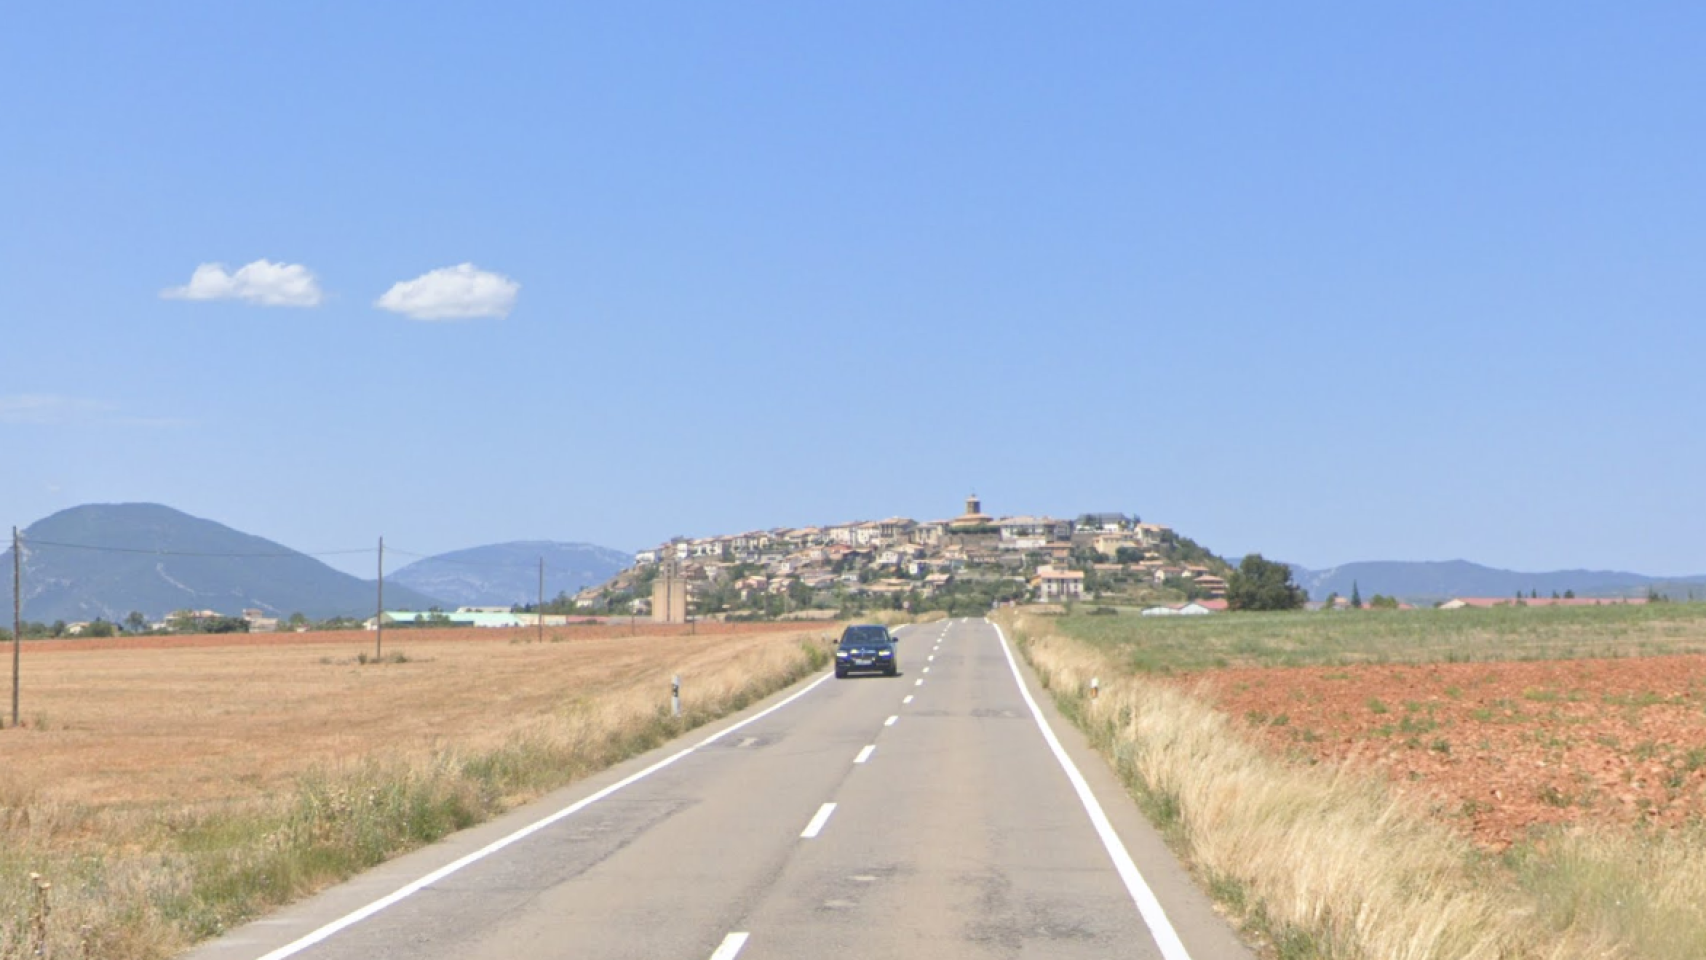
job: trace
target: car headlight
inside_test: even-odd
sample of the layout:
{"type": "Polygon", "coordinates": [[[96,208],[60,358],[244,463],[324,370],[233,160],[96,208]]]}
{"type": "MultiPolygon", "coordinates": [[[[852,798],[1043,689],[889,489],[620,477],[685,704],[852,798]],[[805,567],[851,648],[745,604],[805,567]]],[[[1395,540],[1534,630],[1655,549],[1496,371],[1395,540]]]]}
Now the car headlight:
{"type": "Polygon", "coordinates": [[[879,652],[878,656],[888,657],[892,657],[894,653],[892,650],[883,650],[879,652]]]}
{"type": "Polygon", "coordinates": [[[838,650],[836,653],[837,658],[845,659],[849,656],[848,652],[843,650],[838,650]]]}

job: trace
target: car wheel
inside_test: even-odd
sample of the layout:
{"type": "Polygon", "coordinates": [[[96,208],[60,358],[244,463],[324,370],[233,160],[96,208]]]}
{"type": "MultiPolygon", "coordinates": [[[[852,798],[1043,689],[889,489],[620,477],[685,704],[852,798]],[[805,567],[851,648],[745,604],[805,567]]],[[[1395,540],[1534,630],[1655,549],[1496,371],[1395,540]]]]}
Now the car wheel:
{"type": "Polygon", "coordinates": [[[836,679],[842,679],[846,678],[847,674],[844,670],[838,668],[835,672],[836,679]]]}
{"type": "Polygon", "coordinates": [[[894,666],[890,666],[886,671],[887,676],[893,677],[898,675],[898,667],[894,666]]]}

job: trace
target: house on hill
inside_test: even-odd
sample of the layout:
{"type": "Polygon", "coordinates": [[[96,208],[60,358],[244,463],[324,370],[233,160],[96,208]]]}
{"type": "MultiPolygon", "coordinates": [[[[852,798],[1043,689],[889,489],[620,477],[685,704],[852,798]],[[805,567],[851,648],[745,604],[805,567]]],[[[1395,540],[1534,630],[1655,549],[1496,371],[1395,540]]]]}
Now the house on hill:
{"type": "Polygon", "coordinates": [[[1038,600],[1044,602],[1082,599],[1084,595],[1084,585],[1085,575],[1082,571],[1063,570],[1046,565],[1038,568],[1031,584],[1036,591],[1038,600]]]}

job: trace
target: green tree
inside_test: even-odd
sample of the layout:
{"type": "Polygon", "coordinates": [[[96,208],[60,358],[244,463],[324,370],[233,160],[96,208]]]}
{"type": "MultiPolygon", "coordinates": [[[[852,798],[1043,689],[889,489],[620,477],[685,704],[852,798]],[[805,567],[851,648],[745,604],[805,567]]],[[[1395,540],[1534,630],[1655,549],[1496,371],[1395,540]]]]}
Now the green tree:
{"type": "Polygon", "coordinates": [[[1394,597],[1389,597],[1377,593],[1369,602],[1370,609],[1383,609],[1394,610],[1399,607],[1399,601],[1394,597]]]}
{"type": "Polygon", "coordinates": [[[1330,611],[1336,608],[1339,598],[1339,594],[1335,591],[1330,593],[1324,602],[1322,609],[1330,611]]]}
{"type": "Polygon", "coordinates": [[[1230,610],[1289,610],[1301,608],[1307,600],[1306,592],[1292,582],[1290,568],[1284,564],[1265,560],[1259,553],[1246,556],[1229,578],[1226,598],[1230,610]]]}
{"type": "Polygon", "coordinates": [[[1353,590],[1350,601],[1350,606],[1354,609],[1363,609],[1363,602],[1360,593],[1359,583],[1353,580],[1353,590]]]}
{"type": "Polygon", "coordinates": [[[1567,589],[1564,593],[1564,599],[1575,599],[1576,596],[1573,589],[1567,589]]]}
{"type": "Polygon", "coordinates": [[[148,621],[145,615],[139,611],[131,611],[124,619],[124,625],[127,632],[137,634],[146,632],[148,628],[148,621]]]}

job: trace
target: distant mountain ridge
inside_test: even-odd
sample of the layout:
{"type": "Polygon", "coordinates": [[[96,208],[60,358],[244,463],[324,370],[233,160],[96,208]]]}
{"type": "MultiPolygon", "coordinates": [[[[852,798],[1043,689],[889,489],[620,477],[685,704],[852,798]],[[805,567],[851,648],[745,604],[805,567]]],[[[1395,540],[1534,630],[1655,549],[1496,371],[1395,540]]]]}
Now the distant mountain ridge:
{"type": "Polygon", "coordinates": [[[1645,596],[1650,589],[1681,600],[1692,590],[1706,597],[1706,576],[1656,577],[1628,572],[1578,569],[1530,573],[1493,568],[1463,560],[1436,562],[1377,561],[1352,563],[1316,571],[1292,564],[1293,580],[1307,590],[1312,599],[1320,600],[1335,592],[1348,597],[1355,586],[1365,600],[1377,593],[1415,602],[1430,602],[1457,597],[1514,597],[1518,590],[1525,595],[1535,590],[1543,597],[1572,590],[1579,597],[1616,597],[1645,596]]]}
{"type": "Polygon", "coordinates": [[[516,541],[454,551],[415,561],[387,575],[387,585],[394,582],[443,599],[449,607],[529,604],[539,600],[539,561],[544,560],[545,600],[552,600],[560,593],[571,595],[588,586],[604,583],[633,563],[633,554],[590,544],[547,541],[516,541]]]}
{"type": "MultiPolygon", "coordinates": [[[[255,608],[277,617],[299,612],[312,619],[372,615],[376,602],[375,583],[336,570],[314,558],[276,543],[156,503],[84,504],[46,517],[23,530],[23,618],[34,622],[106,620],[119,621],[135,610],[155,621],[179,609],[212,610],[231,617],[255,608]]],[[[406,587],[387,585],[386,605],[426,608],[441,601],[406,587]]],[[[0,593],[10,609],[12,552],[8,543],[2,558],[6,574],[0,593]]]]}

